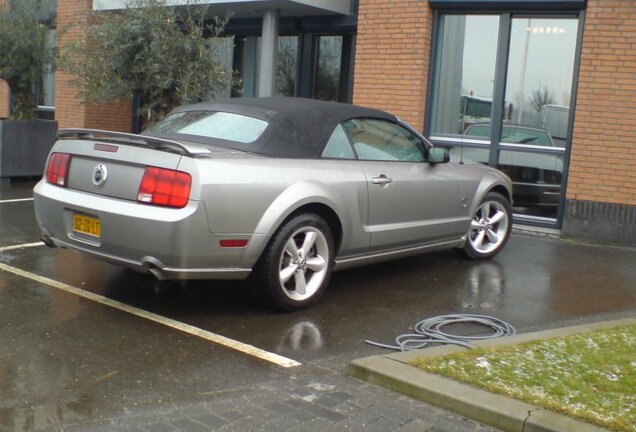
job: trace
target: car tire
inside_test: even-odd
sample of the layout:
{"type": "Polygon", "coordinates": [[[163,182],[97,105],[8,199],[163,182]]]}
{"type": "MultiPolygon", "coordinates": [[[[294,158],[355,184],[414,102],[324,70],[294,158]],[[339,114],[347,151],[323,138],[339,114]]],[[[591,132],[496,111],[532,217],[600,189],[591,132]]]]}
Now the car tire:
{"type": "Polygon", "coordinates": [[[493,257],[504,247],[509,238],[512,227],[512,211],[510,201],[499,193],[489,192],[484,198],[474,212],[472,216],[471,223],[464,246],[460,250],[462,254],[472,259],[484,259],[493,257]]]}
{"type": "Polygon", "coordinates": [[[256,281],[260,285],[258,289],[268,303],[278,309],[285,311],[293,311],[306,308],[316,303],[323,294],[329,282],[333,267],[334,244],[332,235],[328,225],[323,219],[312,213],[306,213],[292,217],[283,223],[273,236],[262,256],[257,267],[256,281]]]}

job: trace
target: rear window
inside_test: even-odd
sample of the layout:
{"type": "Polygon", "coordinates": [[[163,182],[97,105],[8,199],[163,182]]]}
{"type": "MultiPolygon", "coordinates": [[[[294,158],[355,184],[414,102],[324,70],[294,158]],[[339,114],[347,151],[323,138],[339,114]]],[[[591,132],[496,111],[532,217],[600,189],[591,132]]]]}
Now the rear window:
{"type": "Polygon", "coordinates": [[[180,112],[171,114],[148,130],[148,132],[155,132],[175,134],[185,134],[232,141],[242,143],[250,143],[256,141],[262,134],[268,125],[267,121],[243,115],[217,111],[189,111],[187,112],[180,112]]]}

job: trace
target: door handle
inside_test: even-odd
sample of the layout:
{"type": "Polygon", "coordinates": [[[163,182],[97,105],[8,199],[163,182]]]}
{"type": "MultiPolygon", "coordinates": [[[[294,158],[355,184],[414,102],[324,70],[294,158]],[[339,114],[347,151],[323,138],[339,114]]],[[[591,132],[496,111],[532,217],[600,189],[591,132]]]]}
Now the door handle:
{"type": "Polygon", "coordinates": [[[373,184],[382,185],[386,185],[392,182],[393,180],[394,179],[390,178],[383,174],[380,175],[380,176],[372,178],[372,182],[373,184]]]}

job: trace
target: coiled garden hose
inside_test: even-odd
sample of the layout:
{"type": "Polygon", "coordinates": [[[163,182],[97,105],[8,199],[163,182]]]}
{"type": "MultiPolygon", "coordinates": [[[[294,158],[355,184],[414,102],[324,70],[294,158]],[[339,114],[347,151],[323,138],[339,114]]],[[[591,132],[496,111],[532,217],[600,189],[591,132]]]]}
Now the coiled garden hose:
{"type": "Polygon", "coordinates": [[[384,348],[403,351],[408,351],[423,348],[432,343],[441,344],[452,344],[462,346],[468,348],[472,348],[469,342],[507,336],[511,336],[516,334],[516,330],[512,325],[497,318],[483,315],[463,314],[449,314],[425,319],[417,323],[414,327],[414,333],[409,333],[398,336],[395,340],[396,345],[391,345],[365,340],[366,343],[379,347],[384,348]],[[456,335],[448,333],[442,330],[447,325],[463,323],[474,324],[489,328],[491,333],[484,335],[456,335]]]}

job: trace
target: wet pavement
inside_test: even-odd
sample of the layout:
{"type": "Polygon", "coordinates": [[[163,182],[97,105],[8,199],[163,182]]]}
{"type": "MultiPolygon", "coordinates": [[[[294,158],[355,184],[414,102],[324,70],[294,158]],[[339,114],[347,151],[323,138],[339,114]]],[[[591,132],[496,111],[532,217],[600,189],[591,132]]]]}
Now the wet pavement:
{"type": "Polygon", "coordinates": [[[507,321],[523,332],[636,315],[636,249],[581,244],[517,233],[499,256],[486,262],[469,262],[448,251],[334,274],[328,291],[316,308],[284,315],[262,307],[244,282],[159,283],[148,277],[67,251],[32,245],[39,237],[31,201],[15,201],[30,197],[33,183],[0,184],[0,263],[65,284],[296,360],[303,366],[287,369],[67,292],[45,283],[0,270],[0,431],[63,430],[338,430],[393,430],[482,431],[490,428],[344,376],[345,365],[356,358],[385,352],[364,342],[365,338],[388,343],[424,318],[451,313],[489,314],[507,321]],[[23,244],[30,246],[16,249],[10,247],[23,244]]]}

